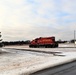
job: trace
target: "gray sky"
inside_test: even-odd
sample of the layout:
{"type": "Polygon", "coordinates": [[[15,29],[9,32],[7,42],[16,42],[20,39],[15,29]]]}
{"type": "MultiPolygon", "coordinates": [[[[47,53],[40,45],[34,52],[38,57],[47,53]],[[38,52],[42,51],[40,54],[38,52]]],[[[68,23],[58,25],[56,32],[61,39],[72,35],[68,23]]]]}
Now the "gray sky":
{"type": "Polygon", "coordinates": [[[31,40],[37,37],[55,36],[56,38],[56,40],[62,39],[63,40],[69,40],[74,38],[74,30],[76,30],[76,0],[0,0],[0,30],[2,33],[2,37],[4,41],[9,41],[26,40],[31,40]]]}

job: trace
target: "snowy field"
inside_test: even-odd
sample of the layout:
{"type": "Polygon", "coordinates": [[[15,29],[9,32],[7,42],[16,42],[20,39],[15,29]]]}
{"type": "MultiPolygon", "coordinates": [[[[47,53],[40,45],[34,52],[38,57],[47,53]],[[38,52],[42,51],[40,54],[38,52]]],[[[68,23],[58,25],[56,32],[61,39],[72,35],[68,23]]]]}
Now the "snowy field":
{"type": "Polygon", "coordinates": [[[66,46],[68,46],[72,47],[70,48],[65,47],[65,45],[63,44],[59,45],[62,47],[58,48],[30,48],[27,46],[8,46],[4,47],[1,49],[0,50],[1,51],[0,56],[0,75],[30,75],[30,74],[39,70],[41,70],[45,68],[51,67],[61,64],[75,60],[76,60],[76,48],[73,47],[75,47],[74,44],[70,45],[72,44],[68,45],[66,44],[66,46]],[[65,48],[63,48],[64,46],[65,48]]]}

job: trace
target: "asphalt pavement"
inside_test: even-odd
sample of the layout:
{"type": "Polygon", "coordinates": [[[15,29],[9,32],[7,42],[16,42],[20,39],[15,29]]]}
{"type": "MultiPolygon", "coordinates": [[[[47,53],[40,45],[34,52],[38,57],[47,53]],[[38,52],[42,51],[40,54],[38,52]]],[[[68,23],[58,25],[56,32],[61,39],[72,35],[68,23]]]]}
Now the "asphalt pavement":
{"type": "Polygon", "coordinates": [[[76,61],[74,61],[61,65],[51,68],[49,68],[36,72],[30,75],[76,75],[76,61]]]}

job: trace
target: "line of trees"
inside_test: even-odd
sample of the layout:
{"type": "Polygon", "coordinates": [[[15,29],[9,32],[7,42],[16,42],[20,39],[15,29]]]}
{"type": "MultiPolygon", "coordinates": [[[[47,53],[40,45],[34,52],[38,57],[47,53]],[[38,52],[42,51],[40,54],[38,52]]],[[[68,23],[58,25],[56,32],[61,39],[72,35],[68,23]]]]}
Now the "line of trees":
{"type": "MultiPolygon", "coordinates": [[[[30,44],[30,40],[25,40],[27,41],[13,41],[7,42],[9,41],[3,41],[2,43],[4,46],[9,45],[26,45],[30,44]]],[[[69,41],[65,41],[59,40],[55,42],[59,43],[67,43],[69,41]]],[[[69,43],[74,43],[74,40],[70,40],[69,43]]]]}
{"type": "Polygon", "coordinates": [[[4,41],[2,42],[4,46],[9,45],[26,45],[30,43],[30,40],[25,40],[27,41],[13,41],[7,42],[9,41],[4,41]]]}
{"type": "Polygon", "coordinates": [[[66,43],[68,41],[62,41],[60,38],[59,40],[55,42],[60,43],[66,43]]]}
{"type": "Polygon", "coordinates": [[[73,39],[69,41],[62,41],[60,38],[59,40],[55,42],[60,43],[65,43],[69,42],[70,43],[74,43],[76,40],[73,39]]]}

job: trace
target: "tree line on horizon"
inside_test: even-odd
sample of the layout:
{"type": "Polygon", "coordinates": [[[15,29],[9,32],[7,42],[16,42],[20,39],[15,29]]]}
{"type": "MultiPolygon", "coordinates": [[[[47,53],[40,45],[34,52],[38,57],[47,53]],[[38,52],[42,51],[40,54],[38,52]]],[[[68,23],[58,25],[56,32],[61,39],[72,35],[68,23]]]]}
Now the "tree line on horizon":
{"type": "Polygon", "coordinates": [[[13,41],[7,42],[9,41],[3,41],[2,43],[4,46],[9,45],[26,45],[30,43],[30,40],[25,40],[27,41],[13,41]]]}
{"type": "MultiPolygon", "coordinates": [[[[4,46],[9,45],[26,45],[30,44],[31,41],[29,40],[25,40],[27,41],[9,41],[11,42],[7,41],[2,41],[2,43],[4,46]]],[[[65,43],[69,41],[65,41],[59,40],[55,42],[60,43],[65,43]]],[[[75,40],[71,40],[68,42],[73,43],[74,43],[75,40]]]]}
{"type": "MultiPolygon", "coordinates": [[[[31,41],[29,40],[25,40],[27,41],[13,41],[7,42],[9,41],[3,41],[2,43],[4,46],[9,45],[25,45],[30,44],[31,41]]],[[[59,41],[55,41],[58,43],[66,43],[68,41],[57,40],[59,41]]],[[[71,40],[71,43],[75,42],[73,41],[75,40],[71,40]]]]}

